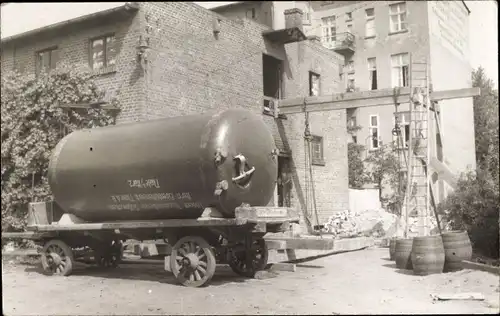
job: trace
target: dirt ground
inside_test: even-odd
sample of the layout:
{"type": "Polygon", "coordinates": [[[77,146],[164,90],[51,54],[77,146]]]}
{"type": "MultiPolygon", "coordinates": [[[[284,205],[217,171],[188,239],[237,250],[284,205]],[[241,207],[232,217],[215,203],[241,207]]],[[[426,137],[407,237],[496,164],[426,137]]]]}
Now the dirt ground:
{"type": "Polygon", "coordinates": [[[220,266],[210,286],[203,288],[188,288],[177,285],[172,275],[163,269],[162,260],[155,264],[125,264],[114,270],[100,270],[93,266],[79,265],[70,277],[48,277],[41,274],[38,266],[18,264],[4,260],[2,269],[3,285],[3,314],[8,315],[128,315],[151,314],[336,314],[440,314],[499,313],[499,276],[484,272],[464,270],[458,272],[421,277],[397,270],[394,263],[388,260],[388,249],[373,248],[355,252],[339,254],[299,264],[296,272],[279,272],[278,277],[266,279],[244,279],[237,276],[226,266],[220,266]],[[486,301],[443,301],[433,302],[430,293],[460,293],[464,292],[480,292],[486,297],[486,301]]]}

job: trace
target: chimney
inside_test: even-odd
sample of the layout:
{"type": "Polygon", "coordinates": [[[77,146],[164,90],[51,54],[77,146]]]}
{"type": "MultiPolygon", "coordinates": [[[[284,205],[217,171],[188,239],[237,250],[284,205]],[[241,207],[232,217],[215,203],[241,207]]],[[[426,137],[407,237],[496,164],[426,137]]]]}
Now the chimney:
{"type": "Polygon", "coordinates": [[[303,11],[297,8],[291,8],[293,9],[288,9],[284,11],[285,19],[285,28],[292,28],[296,27],[302,31],[303,31],[303,11]]]}

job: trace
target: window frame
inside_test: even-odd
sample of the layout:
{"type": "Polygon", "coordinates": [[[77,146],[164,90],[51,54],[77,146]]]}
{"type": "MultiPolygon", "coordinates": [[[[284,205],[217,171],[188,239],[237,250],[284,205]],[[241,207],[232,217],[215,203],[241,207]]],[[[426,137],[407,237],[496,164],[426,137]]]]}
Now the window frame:
{"type": "Polygon", "coordinates": [[[40,64],[39,57],[40,54],[49,53],[49,69],[46,71],[49,72],[57,67],[58,57],[58,53],[59,47],[57,46],[52,46],[35,52],[35,76],[37,77],[40,75],[42,68],[40,64]],[[55,60],[53,63],[53,56],[55,56],[55,60]],[[56,54],[55,55],[52,53],[56,52],[56,54]]]}
{"type": "Polygon", "coordinates": [[[256,9],[254,8],[250,8],[246,10],[245,14],[246,18],[254,20],[256,19],[256,9]],[[249,11],[251,16],[252,17],[247,16],[249,15],[249,11]]]}
{"type": "Polygon", "coordinates": [[[107,45],[107,39],[113,37],[114,39],[114,43],[116,43],[116,34],[114,33],[107,33],[102,35],[94,37],[89,39],[88,44],[89,42],[89,66],[92,71],[101,71],[108,68],[112,67],[116,65],[116,58],[117,56],[116,45],[115,48],[114,64],[110,65],[108,65],[108,60],[107,56],[108,52],[107,45]],[[93,47],[93,43],[99,40],[103,40],[103,66],[100,68],[94,68],[93,47]]]}
{"type": "Polygon", "coordinates": [[[321,27],[322,33],[321,42],[325,45],[329,47],[331,47],[336,42],[337,38],[337,25],[336,16],[334,15],[333,15],[321,18],[321,27]]]}
{"type": "Polygon", "coordinates": [[[371,80],[369,80],[369,85],[368,90],[372,91],[378,89],[377,72],[376,61],[376,57],[370,57],[372,58],[367,58],[367,64],[369,75],[370,76],[375,76],[373,77],[375,78],[371,77],[371,80]],[[373,61],[373,65],[370,64],[371,61],[373,61]],[[373,89],[374,82],[376,87],[374,88],[373,89]],[[375,80],[375,82],[372,81],[375,80]],[[374,71],[374,75],[373,73],[374,71]]]}
{"type": "Polygon", "coordinates": [[[320,96],[321,94],[321,77],[318,73],[311,71],[309,71],[309,96],[320,96]],[[317,95],[313,95],[313,78],[316,78],[318,83],[318,88],[317,95]]]}
{"type": "Polygon", "coordinates": [[[324,154],[324,138],[321,136],[315,135],[311,135],[311,142],[310,140],[311,146],[311,163],[312,165],[323,166],[325,165],[324,154]],[[315,145],[319,145],[320,157],[316,157],[314,147],[315,145]]]}
{"type": "Polygon", "coordinates": [[[369,9],[365,9],[365,38],[371,38],[376,37],[375,15],[375,9],[373,8],[367,8],[369,9]],[[368,13],[369,10],[372,10],[373,14],[374,15],[369,16],[368,13]],[[369,30],[373,32],[369,34],[369,30]],[[368,23],[369,21],[370,23],[370,24],[368,23]],[[368,26],[371,25],[371,27],[368,26]]]}
{"type": "Polygon", "coordinates": [[[391,69],[391,75],[392,87],[409,87],[409,53],[405,53],[401,53],[390,55],[391,69]],[[394,70],[398,68],[398,78],[394,78],[394,70]],[[397,57],[398,63],[396,64],[393,63],[395,57],[397,57]],[[406,62],[403,60],[406,59],[406,62]]]}
{"type": "Polygon", "coordinates": [[[380,149],[380,122],[379,115],[377,114],[372,114],[370,115],[369,116],[369,131],[370,147],[369,145],[370,150],[376,150],[380,149]],[[373,130],[376,129],[377,135],[377,146],[375,147],[374,145],[373,130]],[[372,117],[376,117],[377,121],[377,125],[372,125],[372,117]]]}
{"type": "Polygon", "coordinates": [[[394,3],[389,5],[389,29],[391,33],[394,33],[406,31],[408,29],[407,16],[407,6],[406,2],[400,2],[398,3],[394,3]],[[397,16],[397,20],[398,20],[396,24],[394,24],[393,19],[394,16],[397,16]],[[393,12],[392,8],[393,8],[395,7],[397,8],[396,12],[393,12]],[[404,7],[404,11],[401,11],[401,5],[405,6],[404,7]],[[403,23],[401,18],[404,14],[404,19],[405,21],[403,23]]]}
{"type": "Polygon", "coordinates": [[[408,149],[409,147],[409,137],[410,137],[409,133],[411,133],[410,120],[410,116],[409,118],[410,112],[408,111],[400,111],[402,112],[393,113],[393,122],[395,127],[397,118],[398,122],[398,123],[401,130],[401,134],[403,143],[401,145],[397,144],[397,140],[392,140],[396,142],[395,144],[396,148],[401,149],[408,149]],[[403,119],[401,120],[395,115],[397,114],[403,119]],[[408,133],[407,135],[406,126],[408,126],[408,133]],[[408,114],[408,120],[407,122],[406,118],[408,114]],[[407,137],[408,135],[408,140],[406,139],[407,137]]]}

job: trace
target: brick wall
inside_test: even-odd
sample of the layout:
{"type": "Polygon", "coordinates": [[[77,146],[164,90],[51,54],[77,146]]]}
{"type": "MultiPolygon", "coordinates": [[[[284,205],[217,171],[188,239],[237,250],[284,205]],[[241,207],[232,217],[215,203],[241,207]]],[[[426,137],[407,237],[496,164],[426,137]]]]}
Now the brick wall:
{"type": "Polygon", "coordinates": [[[122,111],[119,117],[119,123],[133,120],[139,116],[137,104],[143,102],[144,96],[142,78],[137,70],[135,57],[136,53],[137,39],[139,35],[139,21],[133,13],[126,15],[122,13],[108,16],[108,17],[75,24],[70,24],[62,28],[47,31],[28,37],[18,39],[2,44],[1,61],[1,72],[16,69],[28,74],[35,75],[35,52],[57,46],[58,50],[59,62],[64,61],[72,65],[80,65],[89,68],[89,47],[91,39],[108,34],[115,34],[117,49],[116,66],[96,73],[96,80],[99,86],[106,91],[106,100],[116,96],[121,103],[122,111]]]}
{"type": "MultiPolygon", "coordinates": [[[[267,27],[246,19],[228,19],[190,3],[158,3],[144,4],[144,14],[149,16],[151,23],[158,26],[159,30],[151,36],[151,62],[147,69],[147,105],[144,116],[148,119],[197,113],[213,109],[243,107],[261,114],[263,93],[262,72],[262,53],[267,54],[284,61],[285,74],[284,98],[308,95],[309,81],[309,70],[321,75],[321,94],[331,94],[339,90],[339,64],[343,63],[342,57],[324,48],[320,44],[308,41],[280,46],[265,41],[261,34],[267,27]],[[215,18],[220,18],[220,32],[218,38],[214,36],[212,26],[215,18]]],[[[346,209],[348,205],[346,127],[345,110],[310,114],[311,133],[324,137],[324,154],[326,165],[313,167],[317,206],[322,221],[336,211],[346,209]]],[[[275,135],[277,146],[283,149],[291,149],[294,163],[294,186],[292,206],[303,208],[304,200],[304,114],[295,114],[277,124],[272,117],[263,116],[275,135]]]]}
{"type": "MultiPolygon", "coordinates": [[[[88,63],[88,44],[90,39],[100,35],[115,32],[119,45],[116,70],[96,77],[106,90],[108,98],[117,95],[122,107],[117,123],[200,113],[213,109],[246,108],[258,114],[262,113],[263,80],[262,57],[267,54],[283,61],[285,67],[284,97],[308,96],[309,79],[308,72],[312,71],[321,75],[321,94],[328,94],[338,91],[339,64],[343,64],[343,58],[314,42],[291,43],[285,46],[271,43],[264,40],[261,33],[268,27],[246,19],[230,20],[192,3],[180,2],[143,2],[138,13],[126,19],[107,19],[108,23],[88,23],[59,31],[12,43],[2,49],[2,70],[22,65],[26,72],[35,72],[34,55],[37,50],[56,45],[60,48],[60,58],[75,63],[88,63]],[[140,34],[146,37],[145,28],[149,28],[150,48],[147,65],[142,69],[136,59],[136,48],[140,34]],[[220,32],[217,38],[213,32],[213,22],[220,18],[220,32]]],[[[334,212],[348,208],[346,127],[345,110],[310,114],[311,133],[324,137],[324,148],[325,166],[313,166],[317,206],[322,221],[334,212]]],[[[304,114],[289,115],[287,120],[276,122],[273,117],[263,116],[275,136],[277,147],[291,150],[294,165],[293,178],[292,206],[304,209],[304,114]]]]}

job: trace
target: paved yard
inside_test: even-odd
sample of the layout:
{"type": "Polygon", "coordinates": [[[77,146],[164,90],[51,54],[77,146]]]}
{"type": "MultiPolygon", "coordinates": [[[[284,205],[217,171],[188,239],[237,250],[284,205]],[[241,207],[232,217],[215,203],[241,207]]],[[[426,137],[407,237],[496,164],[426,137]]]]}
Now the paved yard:
{"type": "Polygon", "coordinates": [[[280,272],[276,278],[258,280],[239,278],[224,266],[220,267],[210,286],[205,288],[188,288],[176,285],[172,275],[164,270],[162,264],[126,264],[115,270],[103,271],[91,266],[80,265],[70,277],[47,277],[39,273],[39,267],[5,262],[2,269],[3,279],[3,312],[7,315],[72,315],[95,314],[102,315],[177,314],[336,314],[459,313],[499,313],[499,277],[490,273],[468,270],[452,273],[421,277],[403,273],[395,269],[393,262],[388,261],[388,249],[368,249],[360,251],[335,255],[300,264],[296,272],[280,272]],[[479,292],[486,296],[486,301],[459,301],[433,302],[429,294],[444,292],[479,292]]]}

